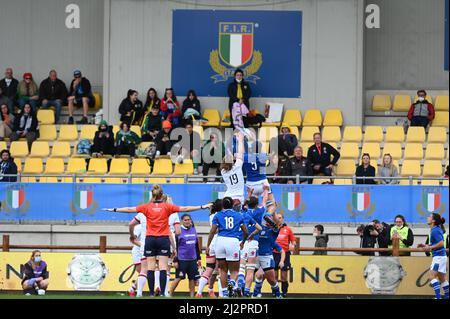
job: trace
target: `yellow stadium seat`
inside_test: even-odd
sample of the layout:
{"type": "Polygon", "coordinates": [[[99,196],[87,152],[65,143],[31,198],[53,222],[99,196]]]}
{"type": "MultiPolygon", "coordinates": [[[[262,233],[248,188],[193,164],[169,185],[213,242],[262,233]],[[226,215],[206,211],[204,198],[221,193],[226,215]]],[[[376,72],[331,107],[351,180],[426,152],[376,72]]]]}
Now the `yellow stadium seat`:
{"type": "Polygon", "coordinates": [[[52,148],[52,152],[51,156],[54,157],[62,157],[60,158],[70,157],[71,153],[71,150],[70,143],[66,141],[58,141],[54,143],[52,148]]]}
{"type": "Polygon", "coordinates": [[[93,92],[93,97],[94,95],[95,101],[94,108],[97,109],[101,108],[102,106],[102,99],[100,93],[96,92],[93,92]]]}
{"type": "MultiPolygon", "coordinates": [[[[24,168],[22,174],[26,175],[27,174],[41,174],[43,171],[43,166],[42,159],[40,158],[27,158],[25,162],[24,168]]],[[[36,177],[32,176],[25,176],[27,177],[22,177],[21,180],[23,182],[27,182],[29,183],[36,182],[36,177]]]]}
{"type": "Polygon", "coordinates": [[[379,159],[381,155],[381,150],[380,145],[379,143],[371,142],[367,142],[369,143],[364,143],[362,148],[361,155],[362,157],[362,154],[367,153],[370,155],[371,160],[375,160],[375,161],[379,159]]]}
{"type": "Polygon", "coordinates": [[[101,174],[106,174],[108,170],[107,165],[107,160],[104,158],[94,158],[90,159],[88,167],[88,174],[94,174],[92,175],[101,174]]]}
{"type": "Polygon", "coordinates": [[[442,165],[440,160],[426,160],[424,163],[422,176],[427,177],[441,177],[443,176],[442,165]]]}
{"type": "Polygon", "coordinates": [[[300,110],[292,109],[288,109],[290,110],[286,110],[282,122],[287,124],[291,126],[300,126],[302,122],[302,119],[300,110]]]}
{"type": "Polygon", "coordinates": [[[377,112],[380,111],[388,111],[392,108],[391,99],[389,95],[376,95],[373,97],[372,104],[372,110],[377,112]]]}
{"type": "Polygon", "coordinates": [[[13,141],[12,143],[11,141],[10,150],[11,156],[14,157],[20,158],[27,157],[29,153],[28,145],[26,141],[13,141]]]}
{"type": "Polygon", "coordinates": [[[18,173],[21,173],[22,171],[22,162],[20,158],[14,158],[14,163],[16,164],[18,173]]]}
{"type": "MultiPolygon", "coordinates": [[[[359,148],[357,143],[351,142],[344,142],[341,146],[340,150],[340,154],[342,159],[359,159],[359,148]]],[[[341,161],[342,160],[338,161],[341,162],[341,161]]]]}
{"type": "Polygon", "coordinates": [[[398,112],[408,112],[412,103],[411,98],[409,95],[396,95],[394,98],[393,107],[393,111],[398,112]]]}
{"type": "MultiPolygon", "coordinates": [[[[428,95],[427,94],[426,99],[429,103],[433,104],[433,100],[432,96],[428,95]]],[[[414,102],[415,104],[418,100],[418,98],[417,94],[414,98],[414,102]]]]}
{"type": "Polygon", "coordinates": [[[200,142],[204,140],[204,131],[203,127],[198,125],[194,125],[193,127],[193,131],[199,134],[200,138],[200,142]]]}
{"type": "Polygon", "coordinates": [[[0,151],[3,150],[7,149],[7,146],[6,141],[0,141],[0,151]]]}
{"type": "Polygon", "coordinates": [[[49,124],[45,125],[40,125],[39,132],[39,136],[38,140],[47,141],[52,141],[56,140],[57,136],[57,133],[56,126],[52,124],[49,124]]]}
{"type": "Polygon", "coordinates": [[[183,160],[185,161],[181,164],[176,163],[174,168],[173,175],[192,175],[194,171],[193,163],[192,160],[183,160]]]}
{"type": "Polygon", "coordinates": [[[60,130],[58,140],[63,141],[74,141],[78,139],[78,135],[77,126],[75,125],[60,125],[60,130]]]}
{"type": "Polygon", "coordinates": [[[360,126],[346,126],[344,130],[343,137],[343,142],[357,142],[357,143],[361,142],[362,138],[362,131],[360,126]]]}
{"type": "Polygon", "coordinates": [[[405,147],[404,155],[404,159],[408,159],[411,160],[416,159],[414,160],[419,160],[423,159],[423,149],[422,144],[418,143],[407,143],[405,147]]]}
{"type": "Polygon", "coordinates": [[[434,106],[436,111],[449,111],[449,96],[447,95],[445,96],[437,96],[435,101],[435,105],[434,106]]]}
{"type": "MultiPolygon", "coordinates": [[[[64,173],[64,160],[61,158],[50,158],[48,159],[47,159],[44,173],[45,175],[49,174],[50,175],[52,174],[57,175],[55,174],[63,175],[64,173]]],[[[58,177],[56,176],[44,176],[46,177],[41,177],[40,182],[47,183],[57,183],[58,181],[58,177]]]]}
{"type": "Polygon", "coordinates": [[[334,179],[334,185],[352,185],[353,183],[352,179],[334,179]]]}
{"type": "Polygon", "coordinates": [[[169,179],[169,182],[172,184],[184,184],[184,178],[173,178],[169,179]]]}
{"type": "Polygon", "coordinates": [[[81,128],[80,135],[79,139],[87,139],[91,141],[93,141],[95,134],[98,129],[99,128],[95,125],[82,125],[81,128]]]}
{"type": "Polygon", "coordinates": [[[138,125],[133,125],[129,128],[131,129],[129,130],[135,133],[140,137],[141,137],[141,127],[138,125]]]}
{"type": "Polygon", "coordinates": [[[214,109],[205,109],[203,113],[203,117],[209,120],[206,122],[202,122],[202,126],[209,127],[218,127],[220,124],[220,115],[218,110],[214,109]]]}
{"type": "Polygon", "coordinates": [[[341,110],[337,109],[330,109],[326,111],[323,122],[323,126],[336,126],[341,127],[343,124],[343,118],[341,110]]]}
{"type": "Polygon", "coordinates": [[[230,113],[228,107],[224,110],[224,112],[221,121],[220,126],[223,127],[230,127],[231,125],[231,120],[230,113]]]}
{"type": "Polygon", "coordinates": [[[316,126],[303,126],[301,133],[301,136],[300,141],[303,142],[313,142],[314,138],[313,137],[315,133],[320,133],[320,131],[318,127],[316,126]]]}
{"type": "Polygon", "coordinates": [[[336,175],[339,176],[351,176],[355,175],[356,168],[355,161],[352,159],[340,159],[337,164],[336,169],[336,175]]]}
{"type": "Polygon", "coordinates": [[[302,142],[304,143],[299,143],[299,145],[302,149],[303,153],[303,156],[306,157],[309,149],[313,144],[312,142],[302,142]]]}
{"type": "Polygon", "coordinates": [[[86,160],[83,158],[70,158],[67,164],[66,174],[85,174],[86,172],[86,160]]]}
{"type": "Polygon", "coordinates": [[[418,185],[418,180],[413,180],[412,183],[413,184],[411,184],[409,180],[400,180],[399,183],[399,185],[403,186],[405,185],[418,185]]]}
{"type": "Polygon", "coordinates": [[[163,159],[159,158],[161,159],[156,159],[154,164],[153,169],[152,175],[171,175],[173,170],[172,165],[172,163],[170,159],[163,159]]]}
{"type": "Polygon", "coordinates": [[[410,142],[417,143],[424,143],[425,139],[425,131],[423,127],[409,127],[408,130],[406,140],[407,143],[412,143],[410,142]]]}
{"type": "Polygon", "coordinates": [[[310,109],[305,112],[305,115],[303,121],[303,126],[314,126],[314,127],[323,125],[322,124],[322,118],[321,111],[317,109],[310,109]]]}
{"type": "Polygon", "coordinates": [[[323,141],[328,143],[331,142],[340,142],[342,137],[341,136],[341,131],[340,127],[336,126],[325,126],[322,131],[322,137],[323,141]]]}
{"type": "Polygon", "coordinates": [[[258,136],[258,140],[262,142],[265,141],[269,141],[272,139],[270,138],[277,137],[278,135],[278,129],[275,127],[262,127],[260,128],[259,129],[258,136]]]}
{"type": "Polygon", "coordinates": [[[444,159],[445,155],[444,145],[439,143],[428,143],[426,148],[425,157],[426,160],[440,160],[442,161],[444,159]]]}
{"type": "Polygon", "coordinates": [[[398,142],[402,143],[404,141],[405,137],[404,130],[403,126],[390,126],[386,128],[386,131],[385,142],[398,142]]]}
{"type": "Polygon", "coordinates": [[[41,158],[48,157],[50,153],[49,145],[47,141],[34,141],[31,148],[30,157],[39,157],[41,158]]]}
{"type": "Polygon", "coordinates": [[[118,125],[113,125],[113,129],[112,129],[114,137],[116,137],[116,135],[119,131],[120,130],[120,126],[118,125]]]}
{"type": "Polygon", "coordinates": [[[428,186],[440,186],[440,181],[438,180],[429,180],[425,179],[421,181],[421,185],[428,186]]]}
{"type": "Polygon", "coordinates": [[[446,129],[445,127],[441,127],[433,126],[429,128],[428,133],[428,143],[440,143],[445,144],[447,140],[447,136],[446,129]]]}
{"type": "MultiPolygon", "coordinates": [[[[110,166],[109,175],[129,175],[129,163],[127,158],[112,158],[110,166]]],[[[111,183],[118,184],[127,183],[128,179],[128,177],[126,176],[122,176],[124,177],[111,177],[105,178],[105,183],[111,183]]]]}
{"type": "Polygon", "coordinates": [[[55,122],[55,115],[53,110],[49,109],[39,109],[37,112],[37,118],[40,125],[50,124],[54,124],[55,122]]]}
{"type": "Polygon", "coordinates": [[[261,146],[261,150],[260,152],[264,153],[268,153],[269,151],[270,146],[270,142],[268,141],[263,142],[265,141],[261,142],[262,148],[261,146]]]}
{"type": "Polygon", "coordinates": [[[449,112],[441,111],[436,111],[435,113],[435,117],[431,123],[432,126],[437,127],[449,127],[449,112]]]}
{"type": "Polygon", "coordinates": [[[365,129],[364,138],[364,142],[377,142],[379,143],[383,141],[383,130],[381,126],[366,126],[365,129]]]}
{"type": "Polygon", "coordinates": [[[148,181],[149,184],[165,184],[169,182],[169,179],[167,178],[149,178],[148,181]]]}
{"type": "Polygon", "coordinates": [[[444,179],[446,180],[442,181],[442,186],[447,186],[448,188],[449,184],[449,180],[448,179],[444,179]]]}
{"type": "Polygon", "coordinates": [[[393,160],[398,160],[402,158],[402,152],[401,143],[386,143],[384,144],[383,153],[383,158],[385,154],[389,154],[392,156],[393,160]]]}
{"type": "Polygon", "coordinates": [[[136,175],[149,175],[151,171],[150,163],[149,160],[148,160],[144,158],[134,158],[131,167],[131,174],[136,175]]]}
{"type": "Polygon", "coordinates": [[[419,177],[421,174],[420,160],[404,160],[402,166],[401,172],[400,175],[406,177],[406,176],[419,177]]]}

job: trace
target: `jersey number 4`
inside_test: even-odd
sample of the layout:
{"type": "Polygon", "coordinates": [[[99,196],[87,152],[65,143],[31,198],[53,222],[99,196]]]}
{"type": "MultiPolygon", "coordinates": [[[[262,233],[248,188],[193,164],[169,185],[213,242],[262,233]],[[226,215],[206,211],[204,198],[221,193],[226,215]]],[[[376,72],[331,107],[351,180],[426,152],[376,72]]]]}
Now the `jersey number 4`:
{"type": "Polygon", "coordinates": [[[226,229],[230,229],[234,228],[234,218],[232,217],[225,217],[225,227],[226,229]]]}

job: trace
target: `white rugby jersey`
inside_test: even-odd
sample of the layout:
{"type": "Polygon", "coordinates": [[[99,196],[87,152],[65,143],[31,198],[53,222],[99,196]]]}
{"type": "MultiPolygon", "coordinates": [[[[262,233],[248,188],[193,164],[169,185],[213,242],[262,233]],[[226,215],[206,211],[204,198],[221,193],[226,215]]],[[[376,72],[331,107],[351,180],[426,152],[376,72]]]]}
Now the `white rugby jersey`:
{"type": "Polygon", "coordinates": [[[244,177],[242,167],[244,162],[240,159],[237,159],[231,170],[229,171],[222,170],[221,173],[225,183],[227,187],[227,191],[225,192],[224,197],[230,197],[233,199],[240,199],[241,201],[244,196],[245,184],[244,177]]]}
{"type": "Polygon", "coordinates": [[[140,223],[134,227],[134,234],[137,238],[140,243],[141,241],[141,244],[144,244],[146,236],[146,227],[147,219],[145,215],[141,213],[139,213],[133,218],[140,223]]]}
{"type": "Polygon", "coordinates": [[[173,235],[175,232],[175,226],[176,224],[180,224],[180,221],[178,213],[174,213],[169,216],[169,222],[168,220],[170,230],[172,233],[173,235]]]}

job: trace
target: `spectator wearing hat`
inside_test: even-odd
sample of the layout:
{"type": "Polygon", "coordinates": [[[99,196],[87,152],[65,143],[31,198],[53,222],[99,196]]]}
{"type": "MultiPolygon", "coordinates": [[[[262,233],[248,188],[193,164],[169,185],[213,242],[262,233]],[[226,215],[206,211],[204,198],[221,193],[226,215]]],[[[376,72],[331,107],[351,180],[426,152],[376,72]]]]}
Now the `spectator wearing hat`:
{"type": "Polygon", "coordinates": [[[172,142],[175,142],[170,139],[170,135],[172,131],[172,125],[169,120],[164,120],[162,123],[162,129],[157,135],[155,139],[155,141],[157,148],[157,155],[170,155],[171,149],[174,143],[172,142]]]}
{"type": "Polygon", "coordinates": [[[12,68],[7,68],[5,71],[5,77],[0,82],[0,105],[5,104],[7,105],[10,113],[14,113],[14,109],[16,96],[19,83],[17,79],[13,78],[13,72],[12,68]]]}
{"type": "Polygon", "coordinates": [[[282,124],[281,130],[281,134],[279,134],[278,139],[278,154],[287,157],[292,156],[294,153],[294,149],[297,147],[298,143],[297,137],[293,134],[291,133],[291,129],[289,125],[287,124],[282,124]]]}
{"type": "Polygon", "coordinates": [[[135,155],[136,147],[141,141],[140,137],[134,132],[130,131],[130,127],[128,123],[122,122],[120,125],[120,129],[116,135],[116,155],[128,155],[134,157],[135,155]]]}
{"type": "Polygon", "coordinates": [[[39,89],[39,96],[42,102],[42,108],[46,109],[51,106],[55,107],[55,123],[59,122],[62,106],[67,97],[68,92],[65,83],[61,80],[57,78],[57,73],[54,69],[49,72],[49,77],[41,82],[39,89]]]}
{"type": "Polygon", "coordinates": [[[88,124],[88,110],[90,106],[93,107],[95,103],[95,100],[91,90],[91,86],[90,82],[87,78],[83,77],[80,70],[74,70],[74,78],[71,83],[69,91],[68,101],[69,113],[69,117],[68,124],[74,124],[73,114],[74,106],[78,106],[82,105],[83,109],[83,116],[82,120],[78,121],[77,120],[77,124],[88,124]]]}
{"type": "Polygon", "coordinates": [[[427,94],[425,90],[418,90],[417,93],[418,98],[417,102],[413,103],[410,108],[408,114],[408,118],[411,122],[410,126],[421,126],[426,129],[428,125],[435,117],[435,113],[434,106],[428,101],[426,99],[427,94]]]}
{"type": "Polygon", "coordinates": [[[108,125],[107,121],[102,120],[95,135],[91,149],[91,154],[95,157],[106,155],[114,155],[115,152],[114,137],[112,130],[112,127],[108,125]]]}
{"type": "Polygon", "coordinates": [[[35,112],[37,108],[39,99],[39,94],[38,87],[33,78],[32,73],[23,73],[23,80],[19,83],[18,88],[18,104],[20,109],[23,110],[25,104],[28,103],[31,105],[33,112],[35,112]]]}
{"type": "Polygon", "coordinates": [[[144,107],[142,102],[138,98],[138,92],[135,90],[129,89],[127,93],[127,98],[123,99],[119,107],[119,113],[121,114],[120,121],[128,123],[130,125],[141,125],[144,114],[144,107]]]}

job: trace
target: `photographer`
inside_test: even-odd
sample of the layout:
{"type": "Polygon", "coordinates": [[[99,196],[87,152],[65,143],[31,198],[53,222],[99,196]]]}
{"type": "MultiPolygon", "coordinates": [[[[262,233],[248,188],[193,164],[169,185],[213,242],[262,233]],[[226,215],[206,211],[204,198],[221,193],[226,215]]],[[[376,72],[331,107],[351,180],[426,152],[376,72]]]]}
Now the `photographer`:
{"type": "MultiPolygon", "coordinates": [[[[381,248],[387,248],[389,247],[390,235],[390,227],[389,225],[376,219],[372,221],[372,222],[374,226],[377,233],[378,233],[377,238],[378,247],[381,248]]],[[[379,252],[380,257],[381,256],[389,256],[392,254],[389,252],[379,252]]]]}
{"type": "MultiPolygon", "coordinates": [[[[361,239],[360,242],[360,248],[375,248],[375,245],[377,241],[378,232],[377,232],[373,223],[371,223],[367,225],[361,225],[357,228],[357,232],[361,239]]],[[[373,252],[360,252],[362,253],[357,253],[364,256],[373,256],[376,254],[373,252]]]]}

